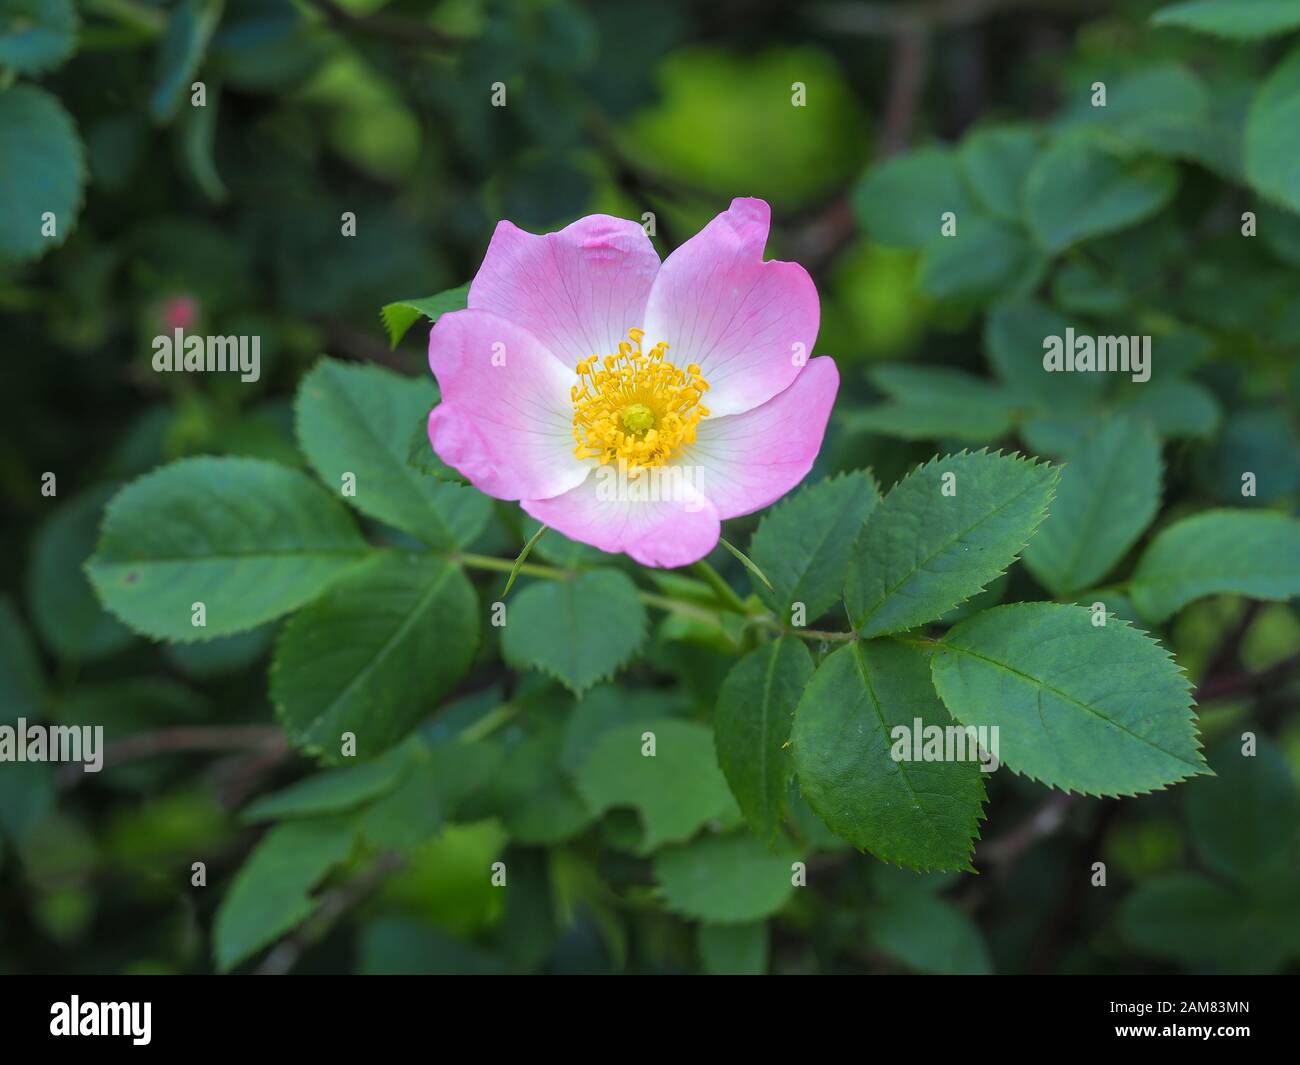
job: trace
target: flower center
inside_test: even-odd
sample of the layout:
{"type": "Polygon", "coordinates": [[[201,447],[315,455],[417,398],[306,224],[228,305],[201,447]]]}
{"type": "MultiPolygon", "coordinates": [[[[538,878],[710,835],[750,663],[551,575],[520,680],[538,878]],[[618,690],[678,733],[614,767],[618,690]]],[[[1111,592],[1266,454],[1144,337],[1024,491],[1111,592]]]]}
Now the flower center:
{"type": "Polygon", "coordinates": [[[632,433],[642,434],[655,426],[655,417],[653,411],[643,403],[633,403],[623,408],[621,417],[624,428],[632,433]]]}
{"type": "Polygon", "coordinates": [[[628,333],[631,342],[620,342],[617,355],[591,356],[577,364],[578,383],[570,389],[574,408],[573,428],[577,458],[598,460],[602,464],[625,463],[630,473],[665,464],[680,444],[694,442],[697,424],[710,413],[700,402],[709,386],[694,363],[682,370],[664,358],[669,346],[661,341],[646,353],[642,349],[643,330],[633,328],[628,333]]]}

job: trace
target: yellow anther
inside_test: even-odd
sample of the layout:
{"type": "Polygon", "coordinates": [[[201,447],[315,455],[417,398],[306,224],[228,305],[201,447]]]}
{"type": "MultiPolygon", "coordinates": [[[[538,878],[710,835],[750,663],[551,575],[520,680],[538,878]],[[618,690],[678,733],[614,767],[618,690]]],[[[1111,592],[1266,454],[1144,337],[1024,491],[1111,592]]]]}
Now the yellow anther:
{"type": "Polygon", "coordinates": [[[642,350],[643,329],[628,329],[629,341],[619,342],[617,355],[591,356],[577,364],[580,385],[573,387],[575,454],[579,459],[594,459],[603,464],[625,462],[630,473],[665,464],[682,444],[694,442],[697,423],[710,412],[699,402],[709,386],[694,363],[684,371],[664,359],[669,344],[659,341],[647,352],[642,350]]]}

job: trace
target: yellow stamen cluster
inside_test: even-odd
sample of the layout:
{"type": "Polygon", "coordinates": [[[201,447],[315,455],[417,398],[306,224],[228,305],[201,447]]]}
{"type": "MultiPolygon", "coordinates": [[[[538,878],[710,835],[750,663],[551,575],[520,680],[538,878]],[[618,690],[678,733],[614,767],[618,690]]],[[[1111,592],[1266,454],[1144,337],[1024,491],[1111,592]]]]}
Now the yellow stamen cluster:
{"type": "Polygon", "coordinates": [[[646,353],[642,349],[643,330],[633,328],[628,333],[631,342],[620,342],[617,355],[591,356],[577,364],[578,384],[573,386],[575,454],[579,459],[596,459],[601,463],[624,463],[630,475],[644,468],[663,465],[681,444],[694,442],[698,423],[710,413],[700,401],[709,386],[694,363],[681,370],[664,358],[669,346],[661,341],[646,353]]]}

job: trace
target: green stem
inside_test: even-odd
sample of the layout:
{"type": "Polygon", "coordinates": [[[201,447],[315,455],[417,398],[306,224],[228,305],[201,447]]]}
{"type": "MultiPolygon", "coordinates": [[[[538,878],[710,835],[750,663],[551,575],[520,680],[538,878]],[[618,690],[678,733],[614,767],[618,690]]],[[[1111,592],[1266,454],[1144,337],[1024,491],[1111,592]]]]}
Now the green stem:
{"type": "Polygon", "coordinates": [[[666,596],[644,591],[639,591],[640,600],[645,604],[673,613],[720,625],[720,618],[718,613],[696,604],[666,596]]]}
{"type": "MultiPolygon", "coordinates": [[[[645,605],[720,625],[719,614],[700,605],[637,589],[639,597],[645,605]]],[[[515,563],[509,560],[477,554],[459,553],[449,556],[450,561],[457,562],[469,568],[497,572],[510,572],[515,569],[515,563]]],[[[552,580],[571,580],[578,571],[543,565],[526,563],[518,566],[518,574],[552,580]]]]}
{"type": "Polygon", "coordinates": [[[811,642],[823,642],[838,643],[851,642],[858,639],[858,634],[854,632],[845,632],[825,630],[812,630],[796,628],[787,628],[771,618],[769,627],[781,633],[811,642]]]}
{"type": "MultiPolygon", "coordinates": [[[[516,563],[511,560],[476,554],[458,553],[450,556],[450,560],[472,569],[509,573],[516,568],[516,563]]],[[[525,563],[518,566],[519,574],[555,580],[569,580],[573,575],[574,571],[539,564],[525,563]]]]}
{"type": "Polygon", "coordinates": [[[693,571],[699,576],[711,587],[718,599],[719,605],[731,612],[745,614],[749,612],[745,604],[734,590],[706,560],[702,559],[694,564],[693,571]]]}
{"type": "MultiPolygon", "coordinates": [[[[741,614],[771,631],[812,642],[843,643],[858,639],[856,632],[845,632],[788,628],[770,614],[754,615],[736,593],[708,563],[702,561],[693,568],[718,596],[720,612],[741,614]]],[[[506,559],[476,554],[458,553],[449,558],[469,568],[498,572],[513,572],[549,580],[571,580],[578,571],[531,563],[519,564],[506,559]]],[[[721,613],[695,603],[638,589],[639,598],[644,605],[721,626],[721,613]]],[[[935,641],[913,641],[903,638],[905,642],[918,642],[930,647],[935,641]]]]}
{"type": "Polygon", "coordinates": [[[479,741],[514,719],[522,709],[518,703],[505,702],[489,711],[463,730],[457,737],[460,743],[469,744],[479,741]]]}

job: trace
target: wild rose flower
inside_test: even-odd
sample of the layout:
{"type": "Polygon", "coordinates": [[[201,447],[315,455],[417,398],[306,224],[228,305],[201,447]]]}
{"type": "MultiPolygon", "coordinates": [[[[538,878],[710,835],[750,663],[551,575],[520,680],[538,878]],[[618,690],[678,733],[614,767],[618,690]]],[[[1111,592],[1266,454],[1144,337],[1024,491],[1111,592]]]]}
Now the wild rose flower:
{"type": "Polygon", "coordinates": [[[544,237],[525,233],[506,220],[499,223],[469,292],[467,309],[442,315],[431,331],[429,357],[443,397],[428,419],[429,438],[436,453],[487,495],[520,502],[525,512],[568,537],[652,566],[677,567],[699,560],[716,547],[721,520],[757,511],[781,497],[805,477],[819,450],[838,385],[837,368],[830,357],[809,358],[819,327],[819,300],[810,275],[799,264],[762,260],[771,218],[767,202],[735,198],[730,207],[662,262],[639,223],[593,214],[544,237]]]}

